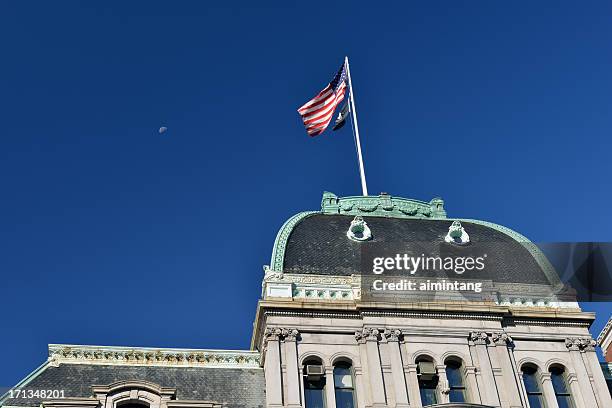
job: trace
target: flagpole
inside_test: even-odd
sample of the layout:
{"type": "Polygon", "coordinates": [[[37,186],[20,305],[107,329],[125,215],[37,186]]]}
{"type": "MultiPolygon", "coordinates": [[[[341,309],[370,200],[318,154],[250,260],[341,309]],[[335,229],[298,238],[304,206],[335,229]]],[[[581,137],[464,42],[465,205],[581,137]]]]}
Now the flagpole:
{"type": "Polygon", "coordinates": [[[345,57],[345,61],[350,92],[350,99],[352,118],[354,123],[356,144],[359,166],[361,183],[362,191],[363,196],[368,196],[367,186],[363,161],[361,149],[357,119],[354,98],[354,94],[351,79],[348,57],[345,57]]]}

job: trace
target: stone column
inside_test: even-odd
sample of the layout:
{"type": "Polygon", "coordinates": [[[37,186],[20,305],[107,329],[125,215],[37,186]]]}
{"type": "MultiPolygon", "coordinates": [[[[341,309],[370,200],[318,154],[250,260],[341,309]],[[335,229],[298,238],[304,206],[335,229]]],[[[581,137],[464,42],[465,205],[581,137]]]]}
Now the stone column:
{"type": "Polygon", "coordinates": [[[334,370],[334,366],[326,366],[325,369],[325,376],[326,380],[325,387],[326,407],[336,407],[335,394],[335,389],[334,374],[333,376],[334,370]]]}
{"type": "Polygon", "coordinates": [[[277,329],[267,328],[264,333],[264,356],[265,354],[264,368],[266,388],[266,395],[267,407],[272,408],[283,407],[282,388],[281,359],[280,358],[280,342],[281,330],[277,329]]]}
{"type": "Polygon", "coordinates": [[[487,349],[488,337],[487,333],[479,331],[477,332],[470,332],[469,339],[470,352],[477,368],[481,375],[477,376],[478,388],[481,394],[481,400],[483,405],[500,406],[500,403],[497,391],[493,372],[487,349]]]}
{"type": "Polygon", "coordinates": [[[417,369],[417,364],[408,364],[405,371],[408,389],[408,394],[411,408],[422,408],[422,403],[420,395],[420,391],[418,382],[417,369]]]}
{"type": "Polygon", "coordinates": [[[540,372],[539,377],[540,384],[543,395],[545,406],[548,408],[559,408],[556,399],[551,379],[551,374],[547,372],[540,372]]]}
{"type": "Polygon", "coordinates": [[[409,405],[406,385],[399,341],[402,334],[400,329],[385,329],[384,334],[388,343],[389,356],[391,364],[391,371],[394,387],[396,407],[401,408],[408,407],[409,405]]]}
{"type": "Polygon", "coordinates": [[[495,353],[496,366],[500,369],[496,378],[497,388],[500,393],[500,400],[502,408],[518,408],[522,407],[522,402],[520,396],[520,385],[515,374],[510,354],[513,346],[513,340],[506,332],[494,332],[491,337],[491,342],[495,347],[488,351],[495,353]]]}
{"type": "Polygon", "coordinates": [[[581,352],[584,348],[586,339],[582,338],[567,338],[565,344],[569,351],[572,367],[566,367],[566,370],[571,370],[571,374],[566,372],[567,381],[571,386],[571,393],[577,408],[592,408],[597,407],[597,404],[590,379],[587,371],[581,356],[581,352]]]}
{"type": "Polygon", "coordinates": [[[379,330],[372,328],[365,328],[360,332],[355,333],[358,341],[365,339],[366,352],[367,356],[368,372],[369,381],[371,388],[371,395],[372,405],[374,408],[381,407],[386,407],[386,401],[382,369],[380,359],[378,347],[378,342],[379,330]]]}
{"type": "Polygon", "coordinates": [[[438,377],[438,385],[437,389],[438,393],[439,404],[450,403],[449,395],[450,389],[446,373],[446,366],[443,364],[436,366],[437,373],[438,377]]]}
{"type": "Polygon", "coordinates": [[[600,407],[612,407],[612,398],[609,391],[599,362],[595,350],[596,342],[592,339],[585,339],[583,348],[582,349],[582,355],[584,363],[591,375],[596,398],[600,407]]]}
{"type": "Polygon", "coordinates": [[[284,339],[284,356],[283,360],[285,364],[287,381],[286,388],[286,406],[290,408],[296,408],[301,407],[301,396],[300,371],[298,362],[297,341],[299,334],[298,330],[294,329],[282,329],[282,335],[284,339]]]}

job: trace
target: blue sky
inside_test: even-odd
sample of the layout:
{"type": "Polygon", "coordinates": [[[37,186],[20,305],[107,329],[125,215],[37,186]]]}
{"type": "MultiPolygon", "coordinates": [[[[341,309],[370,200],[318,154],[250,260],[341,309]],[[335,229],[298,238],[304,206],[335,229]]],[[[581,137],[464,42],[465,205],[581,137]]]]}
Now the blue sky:
{"type": "MultiPolygon", "coordinates": [[[[611,2],[526,1],[512,2],[469,1],[373,3],[350,3],[232,2],[98,2],[0,2],[0,144],[0,271],[2,275],[1,386],[13,385],[45,359],[47,343],[223,348],[248,348],[264,264],[268,263],[275,234],[286,218],[299,211],[318,208],[323,190],[351,196],[360,192],[355,153],[350,128],[313,139],[307,137],[295,110],[328,83],[346,54],[350,59],[370,193],[385,191],[394,195],[426,200],[443,196],[449,216],[484,219],[506,225],[537,241],[612,241],[611,189],[612,103],[611,2]],[[157,134],[159,126],[168,126],[166,134],[157,134]]],[[[584,306],[600,313],[592,331],[597,333],[612,310],[610,303],[584,306]]]]}

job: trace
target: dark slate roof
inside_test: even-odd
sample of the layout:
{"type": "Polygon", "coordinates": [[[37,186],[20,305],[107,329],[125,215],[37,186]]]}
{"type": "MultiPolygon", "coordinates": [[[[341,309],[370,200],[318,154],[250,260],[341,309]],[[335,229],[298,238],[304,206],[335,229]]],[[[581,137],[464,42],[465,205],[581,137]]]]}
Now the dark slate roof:
{"type": "MultiPolygon", "coordinates": [[[[141,366],[61,364],[57,367],[49,366],[22,389],[65,390],[65,397],[93,397],[91,385],[106,385],[123,380],[143,380],[163,386],[176,388],[176,400],[199,400],[226,403],[228,407],[245,408],[265,407],[265,383],[262,369],[186,367],[141,366]]],[[[39,406],[41,399],[9,399],[2,405],[23,406],[39,406]]]]}
{"type": "MultiPolygon", "coordinates": [[[[524,244],[498,229],[467,221],[460,222],[470,237],[470,244],[463,247],[443,242],[452,220],[417,219],[382,217],[363,217],[371,230],[373,237],[370,241],[356,242],[347,238],[346,233],[354,216],[341,215],[314,214],[306,217],[294,226],[289,236],[285,252],[283,269],[284,273],[334,275],[361,274],[362,254],[383,248],[390,252],[419,256],[424,253],[428,256],[479,256],[487,252],[486,269],[487,273],[494,282],[509,283],[551,284],[542,268],[524,244]]],[[[465,272],[462,277],[467,279],[483,277],[465,272]]],[[[436,276],[435,272],[429,273],[418,273],[423,277],[436,276]]]]}

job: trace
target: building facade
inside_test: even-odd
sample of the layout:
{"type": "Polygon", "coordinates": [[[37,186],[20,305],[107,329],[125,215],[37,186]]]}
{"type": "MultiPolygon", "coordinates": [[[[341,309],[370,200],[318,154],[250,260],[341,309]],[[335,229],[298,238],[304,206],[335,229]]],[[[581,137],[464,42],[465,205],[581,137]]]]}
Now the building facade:
{"type": "MultiPolygon", "coordinates": [[[[236,407],[350,408],[447,406],[451,407],[556,408],[611,408],[612,401],[589,328],[595,315],[580,310],[578,303],[558,294],[560,283],[543,254],[526,238],[507,228],[484,221],[447,218],[441,198],[426,202],[387,195],[343,198],[324,192],[321,210],[298,213],[283,224],[274,243],[270,265],[264,267],[261,297],[257,307],[250,351],[155,349],[57,345],[49,346],[49,360],[2,398],[3,407],[179,408],[236,407]],[[487,295],[479,298],[457,297],[455,292],[426,291],[414,296],[401,292],[378,296],[368,291],[370,283],[363,270],[369,251],[377,245],[400,249],[417,257],[424,251],[463,256],[484,249],[488,252],[488,274],[480,280],[487,295]],[[44,389],[51,394],[29,394],[44,389]]],[[[421,283],[434,276],[420,275],[421,283]]]]}
{"type": "Polygon", "coordinates": [[[611,316],[604,327],[604,328],[598,337],[597,341],[603,352],[605,361],[601,363],[603,372],[611,394],[612,394],[612,316],[611,316]]]}

